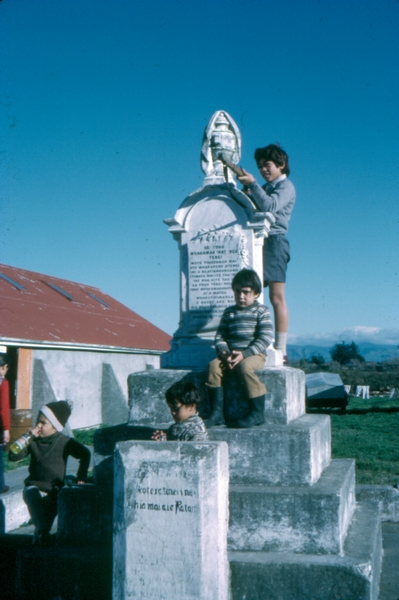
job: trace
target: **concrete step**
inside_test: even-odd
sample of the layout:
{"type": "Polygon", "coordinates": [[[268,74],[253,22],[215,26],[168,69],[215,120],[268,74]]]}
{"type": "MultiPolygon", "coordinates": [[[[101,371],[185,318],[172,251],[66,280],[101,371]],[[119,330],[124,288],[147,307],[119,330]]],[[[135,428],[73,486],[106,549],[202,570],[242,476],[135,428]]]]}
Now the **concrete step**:
{"type": "Polygon", "coordinates": [[[58,599],[109,600],[112,596],[112,548],[98,545],[90,548],[52,546],[43,548],[32,546],[21,549],[17,552],[15,560],[16,566],[15,595],[10,598],[21,600],[44,599],[49,600],[58,599]]]}
{"type": "Polygon", "coordinates": [[[22,486],[20,489],[10,490],[8,493],[1,496],[0,505],[0,533],[3,534],[18,528],[31,519],[26,505],[22,497],[22,486]]]}
{"type": "MultiPolygon", "coordinates": [[[[268,367],[256,372],[258,376],[266,387],[265,418],[268,423],[287,424],[305,414],[305,393],[306,381],[304,373],[300,370],[287,367],[268,367]]],[[[243,384],[234,371],[225,380],[224,384],[225,396],[225,414],[228,420],[245,417],[248,412],[247,394],[243,384]]]]}
{"type": "MultiPolygon", "coordinates": [[[[164,398],[165,390],[174,383],[183,379],[192,381],[198,386],[202,399],[200,410],[201,416],[207,417],[209,413],[209,399],[205,382],[207,373],[176,369],[154,369],[154,370],[132,373],[128,378],[129,402],[129,424],[134,425],[151,425],[158,423],[170,422],[170,414],[164,398]]],[[[269,423],[286,424],[305,414],[305,374],[300,370],[287,367],[269,367],[256,372],[259,378],[265,385],[267,390],[265,405],[265,418],[269,423]]],[[[235,420],[246,416],[248,409],[247,394],[242,382],[234,370],[227,374],[223,385],[225,394],[225,414],[228,420],[235,420]]]]}
{"type": "Polygon", "coordinates": [[[362,503],[357,506],[350,526],[342,555],[318,555],[272,552],[247,552],[229,551],[231,575],[232,600],[266,600],[377,600],[382,558],[381,529],[379,511],[376,503],[362,503]]]}
{"type": "Polygon", "coordinates": [[[209,430],[209,439],[216,441],[227,441],[229,448],[230,472],[230,484],[260,484],[281,486],[286,485],[312,485],[318,480],[322,472],[329,465],[331,454],[331,443],[330,418],[326,415],[305,415],[292,421],[288,425],[268,424],[247,429],[232,429],[224,427],[214,427],[209,430]]]}
{"type": "Polygon", "coordinates": [[[289,552],[313,554],[342,552],[347,530],[355,508],[355,464],[353,460],[333,460],[323,472],[316,484],[312,486],[245,486],[231,485],[229,496],[230,523],[228,537],[229,549],[245,551],[289,552]]]}

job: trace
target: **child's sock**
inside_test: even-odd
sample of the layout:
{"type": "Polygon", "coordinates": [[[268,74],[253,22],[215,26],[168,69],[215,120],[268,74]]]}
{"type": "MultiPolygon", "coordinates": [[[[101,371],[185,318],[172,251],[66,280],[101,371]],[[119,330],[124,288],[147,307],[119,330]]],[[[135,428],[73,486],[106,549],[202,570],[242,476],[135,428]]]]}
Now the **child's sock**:
{"type": "Polygon", "coordinates": [[[283,351],[282,352],[284,357],[287,353],[286,347],[287,341],[287,332],[276,332],[276,336],[275,349],[283,351]]]}

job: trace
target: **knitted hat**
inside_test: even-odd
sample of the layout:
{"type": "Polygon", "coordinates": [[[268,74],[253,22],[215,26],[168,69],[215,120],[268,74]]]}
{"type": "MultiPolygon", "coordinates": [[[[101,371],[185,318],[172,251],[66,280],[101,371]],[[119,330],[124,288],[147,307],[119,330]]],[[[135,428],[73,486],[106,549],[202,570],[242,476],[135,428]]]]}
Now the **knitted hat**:
{"type": "Polygon", "coordinates": [[[61,401],[51,402],[41,408],[40,411],[48,420],[58,432],[62,432],[66,424],[71,413],[72,405],[72,401],[61,401]]]}

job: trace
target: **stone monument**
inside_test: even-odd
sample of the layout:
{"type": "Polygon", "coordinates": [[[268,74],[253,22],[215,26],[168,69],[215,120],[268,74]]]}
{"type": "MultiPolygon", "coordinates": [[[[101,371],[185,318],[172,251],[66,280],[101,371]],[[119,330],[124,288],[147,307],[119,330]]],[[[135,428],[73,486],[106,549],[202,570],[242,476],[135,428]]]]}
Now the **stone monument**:
{"type": "Polygon", "coordinates": [[[162,368],[204,370],[208,362],[215,357],[213,343],[217,327],[224,309],[234,301],[231,283],[233,276],[243,268],[252,268],[262,277],[263,268],[262,257],[263,242],[274,220],[272,213],[260,213],[247,195],[237,188],[234,172],[224,166],[219,157],[221,153],[235,165],[239,162],[241,155],[241,138],[239,130],[233,119],[224,111],[216,111],[204,132],[201,154],[201,166],[205,176],[202,187],[191,194],[183,201],[173,218],[164,220],[179,245],[180,259],[180,323],[171,343],[171,350],[161,357],[162,368]]]}
{"type": "MultiPolygon", "coordinates": [[[[204,134],[201,162],[205,175],[203,187],[188,197],[168,224],[179,244],[181,272],[181,319],[169,352],[164,355],[163,369],[132,373],[128,378],[129,400],[129,423],[99,431],[95,444],[96,480],[114,493],[113,510],[109,509],[109,523],[113,525],[114,574],[113,579],[114,600],[137,598],[200,600],[262,600],[275,597],[281,600],[377,600],[381,562],[381,530],[378,506],[367,501],[356,502],[354,461],[331,459],[330,416],[305,413],[305,374],[296,368],[268,366],[256,373],[267,388],[263,425],[245,429],[223,426],[209,428],[210,442],[149,442],[154,429],[166,429],[171,420],[164,396],[166,389],[177,380],[194,380],[204,400],[199,408],[204,418],[209,410],[204,372],[208,359],[214,357],[213,339],[222,309],[234,300],[229,286],[233,275],[242,267],[252,267],[261,275],[263,239],[266,235],[272,216],[257,213],[245,193],[238,190],[232,173],[225,171],[219,157],[221,152],[235,165],[239,161],[241,144],[238,128],[227,112],[215,112],[204,134]],[[230,584],[226,585],[226,543],[229,552],[230,584]],[[225,500],[229,476],[229,521],[226,535],[227,510],[225,500]],[[113,465],[115,474],[114,489],[108,471],[113,465]],[[225,465],[227,444],[229,457],[229,475],[225,465]],[[192,570],[192,581],[185,579],[185,572],[192,570]]],[[[225,416],[227,424],[245,416],[249,405],[233,371],[225,386],[225,416]]]]}
{"type": "MultiPolygon", "coordinates": [[[[305,374],[298,369],[269,366],[256,373],[267,389],[264,411],[266,424],[248,429],[220,426],[209,429],[210,440],[228,443],[230,480],[228,542],[232,600],[275,598],[283,600],[352,600],[356,598],[377,600],[381,559],[381,532],[378,507],[368,502],[355,502],[355,473],[353,460],[332,460],[330,422],[328,415],[307,415],[305,408],[305,374]]],[[[173,338],[171,351],[162,356],[163,370],[131,374],[128,379],[130,427],[143,427],[168,419],[163,399],[164,390],[175,381],[189,379],[195,381],[205,398],[201,408],[206,418],[207,410],[204,370],[209,359],[214,357],[213,340],[222,310],[234,301],[230,286],[233,275],[242,267],[250,267],[262,275],[262,244],[273,216],[258,213],[245,193],[237,189],[233,174],[224,170],[219,155],[236,165],[240,158],[241,142],[238,128],[227,113],[218,110],[212,117],[205,131],[202,148],[201,163],[205,176],[203,187],[186,198],[173,219],[166,220],[170,230],[179,243],[181,278],[180,325],[173,338]]],[[[233,373],[224,383],[226,423],[245,416],[243,411],[248,410],[243,391],[235,379],[233,373]]]]}

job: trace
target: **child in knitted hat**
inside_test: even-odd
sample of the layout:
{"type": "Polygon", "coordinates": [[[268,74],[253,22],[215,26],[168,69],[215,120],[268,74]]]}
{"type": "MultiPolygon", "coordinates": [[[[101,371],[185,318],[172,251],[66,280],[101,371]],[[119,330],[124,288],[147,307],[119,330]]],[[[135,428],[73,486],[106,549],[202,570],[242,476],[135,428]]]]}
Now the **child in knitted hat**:
{"type": "Polygon", "coordinates": [[[9,460],[18,461],[30,455],[29,475],[25,481],[23,496],[35,527],[33,544],[46,545],[50,542],[50,531],[57,513],[57,498],[59,490],[63,487],[66,470],[68,455],[78,459],[80,463],[77,475],[77,483],[81,484],[85,482],[91,457],[90,452],[86,447],[75,440],[61,433],[65,426],[71,413],[71,404],[67,401],[59,401],[49,403],[41,408],[37,418],[36,426],[30,430],[34,437],[30,445],[17,454],[9,453],[9,460]]]}

